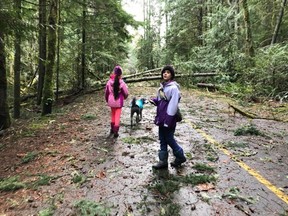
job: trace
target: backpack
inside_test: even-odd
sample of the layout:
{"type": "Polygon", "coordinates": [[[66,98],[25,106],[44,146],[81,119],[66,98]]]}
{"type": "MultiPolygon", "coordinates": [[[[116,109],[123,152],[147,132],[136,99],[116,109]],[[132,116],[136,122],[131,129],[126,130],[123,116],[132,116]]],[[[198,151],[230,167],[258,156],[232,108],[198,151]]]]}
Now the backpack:
{"type": "Polygon", "coordinates": [[[183,118],[179,107],[177,109],[176,115],[175,113],[176,118],[176,122],[181,122],[183,118]]]}

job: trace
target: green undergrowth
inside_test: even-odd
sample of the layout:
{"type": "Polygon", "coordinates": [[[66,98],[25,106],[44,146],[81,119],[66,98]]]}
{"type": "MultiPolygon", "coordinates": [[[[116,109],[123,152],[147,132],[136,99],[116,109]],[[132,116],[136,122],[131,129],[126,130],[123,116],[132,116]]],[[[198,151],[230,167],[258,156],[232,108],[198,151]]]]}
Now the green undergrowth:
{"type": "Polygon", "coordinates": [[[38,174],[38,178],[35,179],[37,180],[25,182],[24,181],[20,181],[20,177],[18,176],[14,176],[3,179],[0,180],[0,191],[4,191],[8,192],[11,191],[15,191],[19,189],[25,188],[30,189],[37,190],[39,186],[49,185],[54,178],[55,180],[55,177],[46,175],[47,174],[38,174]]]}
{"type": "Polygon", "coordinates": [[[71,175],[72,175],[72,181],[73,183],[81,185],[87,181],[87,177],[86,176],[82,174],[77,172],[78,171],[74,171],[71,175]]]}
{"type": "Polygon", "coordinates": [[[47,207],[49,208],[44,209],[39,212],[38,216],[53,216],[55,211],[56,207],[52,206],[47,207]]]}
{"type": "Polygon", "coordinates": [[[243,125],[242,127],[238,128],[234,131],[234,135],[236,136],[249,135],[257,135],[255,136],[261,135],[263,136],[264,134],[257,129],[255,125],[251,124],[247,124],[249,125],[243,125]]]}
{"type": "Polygon", "coordinates": [[[0,182],[0,191],[15,191],[22,188],[26,187],[26,186],[23,182],[19,181],[19,176],[12,176],[14,177],[10,177],[5,179],[1,179],[0,182]]]}
{"type": "Polygon", "coordinates": [[[38,116],[30,118],[26,123],[26,125],[17,135],[21,137],[32,137],[37,136],[37,132],[44,130],[51,125],[55,123],[57,115],[55,113],[54,115],[50,114],[51,115],[43,116],[38,116]]]}
{"type": "Polygon", "coordinates": [[[204,143],[204,146],[206,154],[206,159],[209,161],[214,162],[218,161],[219,157],[217,151],[215,150],[215,146],[210,143],[206,143],[205,145],[204,143]]]}
{"type": "Polygon", "coordinates": [[[123,142],[129,144],[142,144],[153,141],[154,142],[155,140],[154,139],[147,136],[138,137],[134,137],[130,136],[128,137],[126,137],[122,139],[123,142]]]}
{"type": "MultiPolygon", "coordinates": [[[[159,171],[155,171],[159,176],[163,176],[159,178],[155,177],[152,181],[152,183],[148,185],[148,190],[152,191],[155,196],[160,204],[160,214],[158,214],[162,216],[175,215],[180,215],[180,211],[181,209],[179,205],[173,201],[173,197],[174,193],[180,189],[184,185],[189,185],[193,187],[200,184],[209,183],[213,183],[217,181],[217,179],[214,175],[202,174],[193,174],[193,173],[183,176],[175,176],[170,174],[162,175],[161,172],[166,172],[161,170],[159,171]]],[[[193,168],[199,171],[206,172],[210,172],[208,173],[214,172],[214,168],[203,164],[196,164],[193,168]]],[[[142,207],[146,205],[142,204],[142,207]]]]}
{"type": "Polygon", "coordinates": [[[89,113],[85,113],[87,114],[83,114],[81,117],[82,120],[93,120],[97,118],[97,116],[93,114],[89,113]]]}
{"type": "Polygon", "coordinates": [[[34,160],[35,160],[38,155],[38,152],[28,152],[21,160],[22,163],[25,164],[30,162],[34,160]]]}
{"type": "Polygon", "coordinates": [[[37,189],[39,186],[50,185],[51,181],[55,178],[54,177],[46,175],[47,174],[39,174],[38,177],[39,178],[35,181],[31,183],[30,183],[29,187],[34,188],[32,189],[37,189]]]}
{"type": "Polygon", "coordinates": [[[256,199],[255,198],[251,196],[247,196],[247,197],[242,195],[239,188],[237,187],[234,187],[230,188],[228,192],[224,193],[222,196],[223,198],[227,198],[231,200],[237,200],[235,199],[241,200],[249,204],[252,204],[256,202],[256,199]]]}
{"type": "Polygon", "coordinates": [[[64,194],[65,193],[61,192],[56,194],[55,195],[48,198],[47,202],[48,206],[44,206],[46,207],[44,208],[43,209],[39,211],[38,216],[51,216],[55,215],[55,212],[57,208],[57,204],[55,203],[63,203],[64,195],[64,194]]]}
{"type": "Polygon", "coordinates": [[[109,216],[111,211],[110,208],[106,207],[102,204],[93,201],[87,200],[79,200],[81,201],[77,201],[74,206],[76,215],[87,216],[95,216],[93,215],[102,216],[109,216]]]}
{"type": "Polygon", "coordinates": [[[224,144],[224,146],[229,147],[233,149],[238,148],[243,148],[248,147],[248,144],[244,142],[240,142],[228,141],[228,142],[224,144]]]}
{"type": "Polygon", "coordinates": [[[198,172],[206,172],[210,173],[215,172],[215,168],[212,167],[208,165],[199,163],[196,163],[192,168],[196,169],[198,172]]]}
{"type": "Polygon", "coordinates": [[[167,180],[164,182],[161,181],[157,182],[156,182],[152,185],[147,188],[166,197],[170,195],[174,192],[178,190],[179,190],[180,186],[179,182],[176,181],[172,179],[171,180],[167,180]]]}
{"type": "Polygon", "coordinates": [[[188,185],[195,186],[199,184],[214,182],[216,182],[217,178],[216,177],[212,175],[200,174],[188,174],[190,175],[182,176],[174,176],[173,179],[178,182],[187,184],[188,185]]]}

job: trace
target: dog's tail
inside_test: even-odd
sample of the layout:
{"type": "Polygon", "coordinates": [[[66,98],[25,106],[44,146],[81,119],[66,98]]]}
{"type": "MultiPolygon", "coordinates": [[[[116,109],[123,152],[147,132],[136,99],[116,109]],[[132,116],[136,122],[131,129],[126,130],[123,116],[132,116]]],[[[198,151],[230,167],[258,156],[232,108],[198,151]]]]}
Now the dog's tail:
{"type": "Polygon", "coordinates": [[[136,99],[135,97],[132,99],[131,106],[132,107],[136,106],[136,99]]]}

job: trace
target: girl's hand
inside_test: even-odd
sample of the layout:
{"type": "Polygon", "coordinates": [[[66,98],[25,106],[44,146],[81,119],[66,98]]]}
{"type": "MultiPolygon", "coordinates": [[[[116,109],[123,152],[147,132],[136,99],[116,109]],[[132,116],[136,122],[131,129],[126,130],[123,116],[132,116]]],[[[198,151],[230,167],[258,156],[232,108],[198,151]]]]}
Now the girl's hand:
{"type": "Polygon", "coordinates": [[[149,98],[148,101],[155,106],[157,106],[157,98],[149,98]]]}

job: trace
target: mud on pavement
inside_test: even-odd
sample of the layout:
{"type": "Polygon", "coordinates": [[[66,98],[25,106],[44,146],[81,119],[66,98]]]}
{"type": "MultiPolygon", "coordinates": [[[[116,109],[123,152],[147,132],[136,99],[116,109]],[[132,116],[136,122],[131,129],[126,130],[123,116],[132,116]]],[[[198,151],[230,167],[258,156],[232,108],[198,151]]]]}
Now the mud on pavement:
{"type": "MultiPolygon", "coordinates": [[[[184,150],[188,160],[179,170],[171,167],[167,170],[153,171],[151,166],[158,161],[157,152],[159,147],[158,129],[153,123],[156,108],[150,104],[145,104],[142,121],[131,128],[129,103],[133,96],[148,98],[155,95],[157,87],[146,87],[138,85],[129,85],[130,94],[122,113],[119,139],[107,138],[109,132],[110,110],[104,103],[102,92],[97,93],[80,98],[66,108],[67,112],[49,120],[45,128],[32,135],[20,138],[20,131],[14,131],[13,136],[1,137],[1,179],[6,179],[10,176],[19,176],[18,181],[25,186],[15,191],[2,191],[0,205],[2,215],[133,215],[197,215],[202,216],[221,215],[287,215],[288,169],[288,130],[287,123],[261,119],[248,119],[229,110],[227,98],[214,94],[182,89],[182,97],[180,107],[185,120],[177,125],[175,137],[184,150]],[[28,163],[20,163],[24,156],[33,151],[38,153],[36,158],[28,163]],[[48,183],[32,187],[30,182],[38,182],[40,177],[48,179],[48,183]],[[238,135],[234,132],[244,132],[248,129],[254,133],[238,135]],[[10,160],[14,155],[18,155],[14,161],[10,160]]],[[[170,150],[169,159],[170,163],[174,158],[170,150]]],[[[287,113],[282,118],[287,118],[287,113]]]]}

